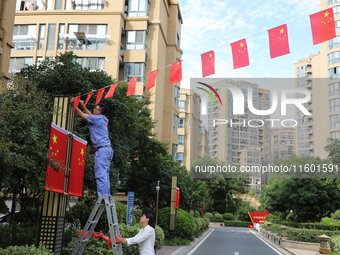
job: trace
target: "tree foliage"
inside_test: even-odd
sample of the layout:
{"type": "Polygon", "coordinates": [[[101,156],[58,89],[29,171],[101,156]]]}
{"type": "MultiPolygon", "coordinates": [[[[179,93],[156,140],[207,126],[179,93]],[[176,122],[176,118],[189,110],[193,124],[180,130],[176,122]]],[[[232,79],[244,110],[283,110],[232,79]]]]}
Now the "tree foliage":
{"type": "MultiPolygon", "coordinates": [[[[321,218],[329,215],[340,207],[340,196],[339,192],[340,183],[338,179],[334,178],[288,178],[270,178],[268,184],[264,188],[261,194],[260,202],[263,209],[266,209],[270,212],[279,212],[287,214],[292,210],[293,212],[292,218],[296,221],[319,221],[321,218]]],[[[297,166],[306,164],[310,165],[312,164],[319,165],[328,161],[317,158],[303,156],[303,157],[292,156],[290,159],[282,160],[277,164],[288,165],[293,164],[297,166]]]]}

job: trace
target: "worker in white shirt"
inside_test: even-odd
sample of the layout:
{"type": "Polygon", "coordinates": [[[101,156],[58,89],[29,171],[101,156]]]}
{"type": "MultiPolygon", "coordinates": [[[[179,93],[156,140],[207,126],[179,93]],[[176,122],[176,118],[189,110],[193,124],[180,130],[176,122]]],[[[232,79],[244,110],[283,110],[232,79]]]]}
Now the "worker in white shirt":
{"type": "Polygon", "coordinates": [[[139,232],[138,234],[131,238],[120,238],[120,243],[130,245],[135,244],[139,244],[140,250],[140,255],[155,255],[154,247],[155,241],[155,219],[153,214],[149,211],[143,211],[143,213],[141,217],[140,218],[140,223],[142,224],[142,228],[139,232]]]}

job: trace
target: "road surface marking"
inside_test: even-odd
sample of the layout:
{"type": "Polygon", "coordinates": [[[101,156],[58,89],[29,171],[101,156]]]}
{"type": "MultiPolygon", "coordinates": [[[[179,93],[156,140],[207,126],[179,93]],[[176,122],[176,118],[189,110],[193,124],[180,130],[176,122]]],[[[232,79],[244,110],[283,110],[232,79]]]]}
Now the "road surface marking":
{"type": "Polygon", "coordinates": [[[248,230],[258,238],[269,247],[277,253],[275,254],[284,255],[283,253],[276,249],[267,242],[262,238],[259,236],[253,231],[248,230]]]}
{"type": "Polygon", "coordinates": [[[189,253],[186,254],[189,255],[193,254],[196,249],[203,243],[214,230],[213,228],[212,231],[203,238],[189,253]]]}
{"type": "Polygon", "coordinates": [[[239,252],[235,252],[235,255],[239,255],[239,252]]]}

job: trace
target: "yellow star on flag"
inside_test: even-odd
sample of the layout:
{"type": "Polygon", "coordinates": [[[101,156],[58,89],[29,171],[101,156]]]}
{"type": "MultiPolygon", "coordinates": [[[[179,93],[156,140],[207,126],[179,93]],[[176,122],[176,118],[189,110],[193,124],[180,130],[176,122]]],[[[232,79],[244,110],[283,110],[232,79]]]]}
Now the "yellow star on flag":
{"type": "Polygon", "coordinates": [[[57,143],[57,136],[54,134],[53,138],[52,136],[53,141],[53,145],[55,143],[57,143]]]}
{"type": "Polygon", "coordinates": [[[328,17],[329,13],[327,10],[324,14],[324,17],[328,17]]]}
{"type": "Polygon", "coordinates": [[[241,42],[240,47],[243,47],[244,45],[244,43],[242,43],[241,42]]]}
{"type": "Polygon", "coordinates": [[[283,32],[284,34],[284,29],[282,27],[280,30],[281,35],[283,32]]]}
{"type": "Polygon", "coordinates": [[[84,152],[84,149],[82,147],[81,150],[80,154],[83,156],[84,152]]]}

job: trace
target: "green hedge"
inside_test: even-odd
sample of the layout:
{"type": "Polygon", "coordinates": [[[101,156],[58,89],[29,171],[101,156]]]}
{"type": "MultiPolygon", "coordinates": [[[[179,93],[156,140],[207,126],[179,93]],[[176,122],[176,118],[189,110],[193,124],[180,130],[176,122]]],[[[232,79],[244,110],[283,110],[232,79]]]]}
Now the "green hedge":
{"type": "Polygon", "coordinates": [[[5,249],[1,249],[0,247],[0,255],[51,255],[54,253],[52,253],[46,248],[42,246],[37,247],[33,245],[29,246],[25,245],[27,246],[10,246],[5,249]]]}
{"type": "Polygon", "coordinates": [[[322,230],[326,230],[333,231],[340,230],[340,224],[334,223],[327,224],[319,223],[302,223],[283,221],[270,221],[273,223],[283,225],[289,227],[298,228],[313,229],[322,230]]]}
{"type": "MultiPolygon", "coordinates": [[[[338,230],[334,231],[328,230],[313,229],[303,228],[298,228],[288,227],[287,231],[289,240],[305,242],[311,242],[318,243],[321,241],[316,237],[325,234],[331,237],[336,235],[340,235],[340,231],[338,230]]],[[[279,235],[281,234],[281,228],[282,224],[272,223],[271,230],[272,228],[271,232],[276,233],[279,235]]],[[[266,224],[262,227],[267,230],[267,228],[266,224]]]]}
{"type": "MultiPolygon", "coordinates": [[[[96,254],[107,255],[112,255],[112,249],[108,250],[108,245],[106,241],[102,239],[98,239],[93,237],[91,237],[88,244],[85,249],[83,255],[92,255],[96,254]]],[[[137,224],[132,226],[123,224],[119,224],[120,234],[125,238],[133,237],[138,233],[141,228],[141,224],[137,224]]],[[[155,231],[156,238],[155,243],[155,250],[160,249],[164,242],[164,234],[162,229],[158,226],[156,226],[155,231]]],[[[139,245],[130,245],[132,246],[123,245],[123,254],[130,255],[139,255],[139,245]]],[[[72,252],[76,244],[78,237],[74,236],[71,242],[63,250],[62,255],[70,255],[72,252]]]]}
{"type": "Polygon", "coordinates": [[[248,225],[252,225],[252,223],[251,222],[241,221],[236,221],[226,220],[225,222],[224,220],[224,225],[227,226],[243,227],[248,227],[248,225]]]}
{"type": "MultiPolygon", "coordinates": [[[[187,212],[177,207],[176,212],[176,236],[181,238],[186,239],[192,240],[195,233],[195,231],[196,225],[193,217],[187,212]]],[[[170,207],[166,207],[159,210],[158,217],[158,225],[163,229],[165,237],[168,238],[169,236],[170,211],[170,207]]]]}

